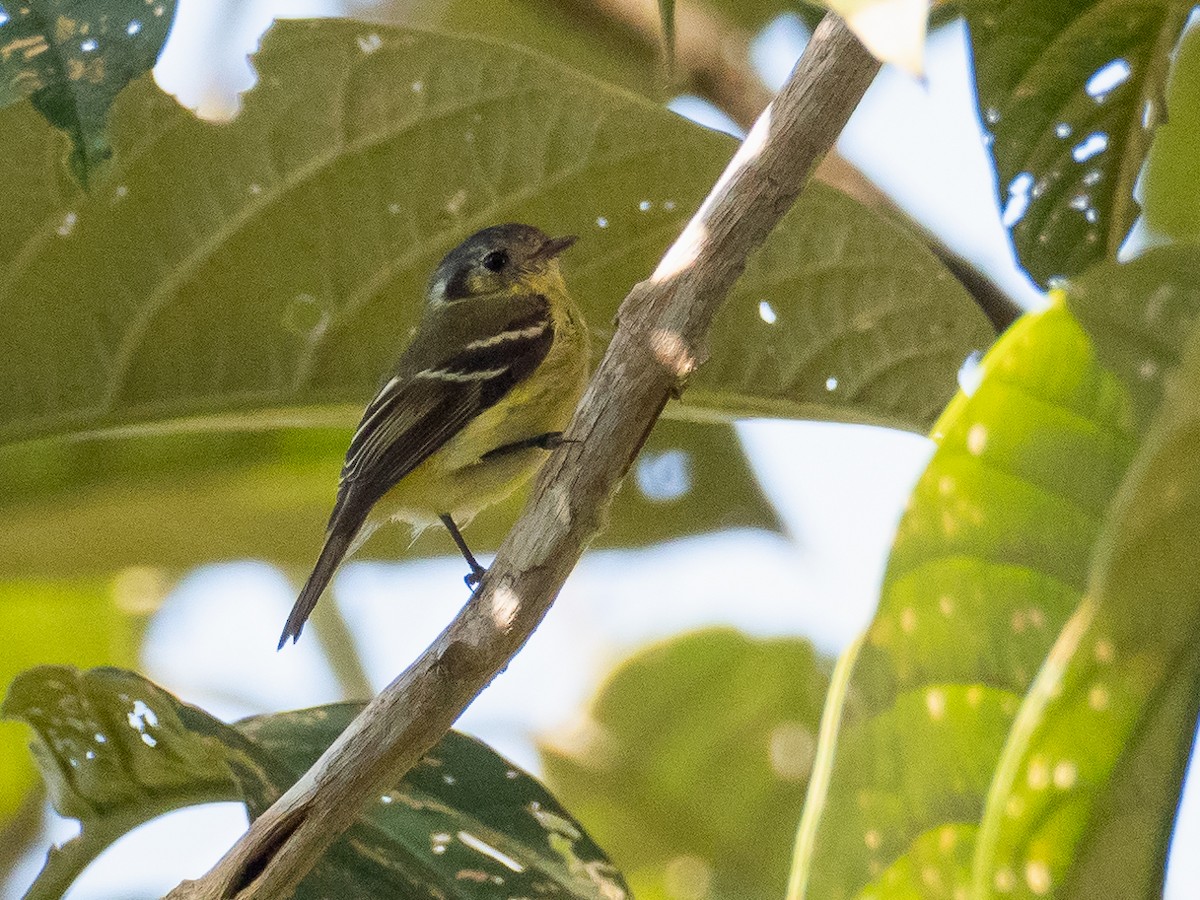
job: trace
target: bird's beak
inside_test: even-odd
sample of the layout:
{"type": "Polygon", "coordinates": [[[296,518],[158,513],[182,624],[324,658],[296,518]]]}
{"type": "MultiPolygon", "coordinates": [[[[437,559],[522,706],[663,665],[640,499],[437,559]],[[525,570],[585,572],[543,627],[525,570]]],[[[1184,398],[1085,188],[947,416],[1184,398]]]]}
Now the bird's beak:
{"type": "Polygon", "coordinates": [[[535,255],[538,260],[548,260],[554,258],[572,246],[577,240],[577,236],[573,235],[569,235],[560,237],[548,239],[538,250],[535,255]]]}

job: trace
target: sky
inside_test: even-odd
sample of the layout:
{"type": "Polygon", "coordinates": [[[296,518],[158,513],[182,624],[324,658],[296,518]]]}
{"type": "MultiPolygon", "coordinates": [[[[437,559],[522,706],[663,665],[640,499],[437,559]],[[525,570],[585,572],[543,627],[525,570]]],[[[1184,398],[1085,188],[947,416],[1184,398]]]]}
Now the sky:
{"type": "MultiPolygon", "coordinates": [[[[756,475],[784,523],[784,534],[741,531],[699,536],[640,551],[587,553],[538,632],[505,673],[473,704],[458,724],[528,769],[538,770],[534,737],[568,732],[587,699],[614,664],[643,645],[701,625],[733,625],[755,636],[802,635],[831,655],[843,649],[870,621],[894,530],[908,493],[933,450],[926,438],[873,427],[753,420],[737,427],[756,475]]],[[[991,171],[974,111],[961,26],[940,30],[930,41],[924,83],[886,68],[851,120],[838,148],[918,220],[1030,308],[1045,300],[1015,264],[995,203],[991,171]]],[[[340,700],[337,684],[312,640],[281,653],[274,652],[277,630],[294,598],[294,586],[282,573],[263,563],[245,561],[204,567],[182,579],[151,624],[141,664],[146,676],[222,718],[340,700]]],[[[385,684],[438,633],[466,599],[460,559],[447,557],[385,564],[351,562],[337,575],[332,588],[376,689],[385,684]]],[[[239,804],[220,804],[165,816],[129,835],[91,866],[68,896],[73,900],[159,895],[184,877],[196,877],[210,866],[246,826],[239,804]]],[[[236,109],[236,92],[250,86],[254,75],[243,59],[276,11],[301,16],[336,12],[339,4],[317,0],[255,0],[244,9],[236,41],[214,53],[206,43],[212,8],[200,0],[180,0],[176,29],[154,73],[162,87],[214,117],[236,109]]],[[[806,37],[797,19],[783,18],[757,40],[753,57],[769,85],[781,84],[806,37]]],[[[1170,872],[1167,900],[1200,897],[1200,858],[1180,853],[1170,872]]],[[[1177,839],[1192,847],[1200,844],[1200,796],[1188,795],[1177,839]]],[[[679,98],[672,108],[718,127],[733,127],[697,98],[679,98]]],[[[39,863],[31,856],[0,896],[16,897],[39,863]]],[[[49,827],[57,841],[73,833],[73,824],[59,821],[49,827]]],[[[662,472],[643,472],[651,487],[662,472]]]]}

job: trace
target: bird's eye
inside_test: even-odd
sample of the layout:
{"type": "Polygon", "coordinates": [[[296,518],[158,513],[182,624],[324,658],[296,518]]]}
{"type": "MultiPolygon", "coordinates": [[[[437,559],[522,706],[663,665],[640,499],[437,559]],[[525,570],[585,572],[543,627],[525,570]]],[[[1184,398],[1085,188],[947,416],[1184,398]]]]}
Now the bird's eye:
{"type": "Polygon", "coordinates": [[[485,255],[482,260],[482,265],[488,270],[492,272],[498,272],[505,268],[509,262],[509,256],[507,252],[503,250],[496,250],[485,255]]]}

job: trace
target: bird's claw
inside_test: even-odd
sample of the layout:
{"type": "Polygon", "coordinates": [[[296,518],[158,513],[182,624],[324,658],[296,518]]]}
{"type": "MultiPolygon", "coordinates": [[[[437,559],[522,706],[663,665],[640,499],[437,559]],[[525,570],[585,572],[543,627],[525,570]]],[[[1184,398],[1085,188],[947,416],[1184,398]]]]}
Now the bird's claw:
{"type": "Polygon", "coordinates": [[[477,568],[473,568],[471,572],[464,577],[464,582],[473,593],[481,583],[487,572],[486,568],[481,566],[477,568]]]}

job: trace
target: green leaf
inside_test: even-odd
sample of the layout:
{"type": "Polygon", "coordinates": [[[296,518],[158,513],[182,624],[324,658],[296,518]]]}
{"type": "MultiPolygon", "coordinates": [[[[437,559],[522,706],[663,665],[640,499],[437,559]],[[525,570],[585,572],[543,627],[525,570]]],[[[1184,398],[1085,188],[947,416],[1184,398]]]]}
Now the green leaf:
{"type": "MultiPolygon", "coordinates": [[[[342,704],[249,719],[230,727],[177,699],[134,673],[107,668],[81,673],[65,667],[41,667],[18,677],[3,708],[4,714],[25,720],[35,730],[35,752],[59,812],[81,819],[82,834],[53,853],[28,896],[31,900],[60,896],[89,861],[125,832],[165,811],[200,802],[243,799],[256,817],[303,773],[362,708],[362,704],[342,704]]],[[[397,787],[372,804],[307,877],[295,896],[302,898],[336,897],[493,898],[498,890],[517,895],[606,900],[628,896],[622,879],[568,813],[534,780],[476,740],[451,732],[397,787]]]]}
{"type": "Polygon", "coordinates": [[[1135,446],[1130,400],[1119,379],[1101,368],[1086,335],[1060,301],[1045,312],[1020,319],[984,359],[982,380],[973,395],[956,397],[933,431],[938,448],[913,493],[893,546],[877,615],[860,647],[839,668],[854,667],[846,691],[860,703],[843,709],[832,700],[813,783],[797,841],[792,898],[949,897],[970,886],[963,878],[992,773],[1017,706],[1056,634],[1083,594],[1088,554],[1135,446]],[[945,840],[946,865],[936,869],[937,890],[921,881],[904,881],[905,873],[922,878],[926,854],[945,840]]]}
{"type": "MultiPolygon", "coordinates": [[[[85,199],[38,229],[1,263],[0,307],[18,317],[17,341],[0,368],[13,387],[0,402],[3,441],[104,428],[162,427],[166,423],[265,425],[353,419],[409,335],[428,273],[442,254],[475,228],[501,219],[527,219],[584,236],[567,261],[568,278],[596,329],[605,330],[627,289],[646,274],[729,158],[734,143],[643,101],[505,45],[325,20],[280,23],[264,38],[258,87],[246,95],[244,113],[230,125],[203,124],[185,110],[164,108],[161,93],[146,79],[124,97],[117,111],[119,164],[107,193],[85,199]]],[[[963,290],[946,280],[920,286],[925,302],[939,315],[967,322],[960,357],[988,340],[989,330],[963,290]]],[[[834,226],[849,206],[842,196],[814,184],[775,239],[780,247],[796,246],[791,228],[834,226]]],[[[928,397],[877,407],[832,396],[824,416],[923,427],[928,397]]],[[[900,228],[872,215],[873,229],[853,233],[931,275],[939,265],[900,228]]],[[[809,319],[813,334],[824,328],[823,309],[805,310],[802,298],[780,297],[778,314],[809,319]]],[[[860,335],[852,363],[872,372],[876,337],[868,327],[860,335]]],[[[728,397],[712,414],[755,410],[760,397],[728,397]]],[[[923,392],[948,397],[957,359],[923,392]]],[[[792,359],[792,345],[781,338],[760,342],[760,353],[792,359]]],[[[811,415],[813,404],[768,396],[784,412],[811,415]]],[[[715,363],[728,351],[721,332],[714,335],[715,363]]],[[[838,253],[830,266],[854,265],[850,254],[838,253]]],[[[837,297],[822,297],[837,323],[837,297]]]]}
{"type": "Polygon", "coordinates": [[[1200,540],[1200,479],[1195,462],[1200,439],[1200,253],[1157,250],[1130,266],[1095,273],[1085,295],[1071,298],[1076,307],[1117,311],[1095,334],[1102,359],[1116,360],[1116,370],[1126,372],[1131,350],[1155,366],[1135,369],[1137,381],[1157,387],[1153,422],[1111,508],[1093,558],[1087,596],[1068,623],[1020,711],[992,787],[975,863],[977,896],[1086,898],[1161,896],[1166,853],[1200,708],[1200,656],[1194,648],[1200,621],[1200,586],[1195,567],[1195,548],[1200,540]],[[1136,317],[1139,308],[1171,317],[1170,326],[1136,317]],[[1123,313],[1135,321],[1116,328],[1123,313]],[[1148,296],[1153,307],[1137,301],[1148,296]]]}
{"type": "Polygon", "coordinates": [[[1102,258],[1113,258],[1137,216],[1133,190],[1154,130],[1162,118],[1162,96],[1169,64],[1168,53],[1180,35],[1192,4],[1183,0],[1062,0],[1051,5],[1037,0],[971,0],[964,5],[972,41],[979,106],[996,165],[998,196],[1020,261],[1039,284],[1078,274],[1102,258]]]}
{"type": "MultiPolygon", "coordinates": [[[[580,826],[537,781],[471,737],[451,731],[394,790],[380,796],[304,882],[299,897],[373,898],[392,895],[400,886],[409,889],[403,896],[493,899],[499,895],[615,899],[629,896],[624,880],[580,826]]],[[[282,768],[264,792],[247,791],[246,800],[254,817],[273,801],[279,774],[285,771],[284,788],[308,768],[360,710],[363,704],[344,703],[291,713],[259,717],[237,723],[236,728],[273,756],[282,768]]]]}
{"type": "Polygon", "coordinates": [[[0,710],[3,716],[22,720],[34,730],[33,753],[58,813],[81,820],[81,833],[49,853],[44,868],[25,896],[27,900],[62,897],[84,868],[110,844],[139,825],[167,811],[189,805],[239,797],[229,763],[227,728],[133,673],[117,669],[101,668],[82,673],[68,666],[41,666],[16,677],[0,710]]]}
{"type": "MultiPolygon", "coordinates": [[[[345,22],[281,22],[255,60],[261,76],[238,119],[226,126],[200,122],[143,78],[122,95],[114,112],[115,170],[107,187],[93,196],[55,198],[50,184],[17,196],[0,252],[0,310],[13,325],[0,370],[10,388],[0,396],[0,440],[11,444],[4,461],[18,488],[6,496],[0,571],[92,572],[121,563],[173,565],[250,553],[307,564],[315,553],[351,425],[410,334],[427,274],[444,252],[481,224],[523,218],[584,236],[567,260],[568,279],[598,333],[606,330],[626,290],[648,272],[727,160],[734,144],[640,99],[503,44],[345,22]],[[111,522],[138,523],[115,535],[111,522]]],[[[982,315],[931,254],[903,230],[815,184],[755,260],[713,337],[713,356],[674,415],[698,420],[769,414],[875,422],[922,430],[951,393],[960,361],[992,338],[982,315]],[[918,305],[934,324],[933,341],[912,311],[918,305]],[[764,324],[762,301],[768,297],[776,326],[764,324]]],[[[691,431],[698,487],[687,511],[709,510],[700,527],[771,524],[774,520],[724,433],[691,431]],[[707,474],[728,462],[730,478],[719,495],[707,474]],[[742,515],[727,506],[740,490],[742,515]]],[[[4,124],[36,128],[21,106],[0,115],[0,172],[43,143],[11,137],[4,124]]],[[[619,544],[679,534],[660,514],[634,520],[619,544]]],[[[483,545],[494,543],[499,529],[480,524],[483,545]]]]}
{"type": "MultiPolygon", "coordinates": [[[[3,652],[0,656],[0,694],[20,671],[41,663],[66,663],[91,666],[105,663],[130,664],[136,657],[137,622],[119,606],[116,589],[102,581],[52,581],[42,579],[0,582],[0,632],[4,637],[3,652]]],[[[35,772],[24,749],[25,737],[20,728],[12,723],[0,722],[0,824],[15,813],[35,779],[35,772]]]]}
{"type": "Polygon", "coordinates": [[[814,190],[820,185],[812,184],[751,261],[713,325],[711,358],[698,372],[683,397],[685,415],[691,407],[732,416],[763,415],[810,419],[830,419],[908,428],[915,422],[932,423],[952,396],[956,382],[946,378],[964,363],[963,349],[985,350],[995,337],[983,314],[963,297],[963,287],[914,235],[902,229],[881,228],[879,216],[841,194],[814,190]]]}
{"type": "Polygon", "coordinates": [[[105,122],[114,97],[133,79],[152,68],[169,33],[177,0],[27,0],[7,5],[8,16],[0,26],[0,108],[29,97],[48,122],[69,135],[74,145],[70,164],[80,183],[87,187],[111,153],[105,122]]]}
{"type": "Polygon", "coordinates": [[[1200,30],[1192,27],[1183,37],[1172,66],[1166,101],[1168,119],[1158,127],[1151,145],[1144,180],[1144,211],[1146,224],[1155,232],[1175,241],[1197,241],[1200,237],[1200,157],[1197,151],[1197,136],[1200,132],[1200,30]]]}
{"type": "Polygon", "coordinates": [[[688,896],[749,900],[780,897],[786,877],[786,851],[811,768],[828,665],[800,640],[753,640],[729,629],[693,633],[640,652],[615,671],[594,699],[582,731],[553,737],[541,747],[543,762],[552,787],[608,848],[642,899],[688,896]]]}
{"type": "Polygon", "coordinates": [[[592,14],[588,9],[540,0],[490,0],[487,15],[481,15],[478,0],[403,0],[397,3],[372,5],[371,16],[384,15],[389,25],[428,29],[460,35],[478,35],[502,41],[540,53],[610,84],[621,86],[657,100],[665,99],[657,48],[606,16],[592,14]]]}

